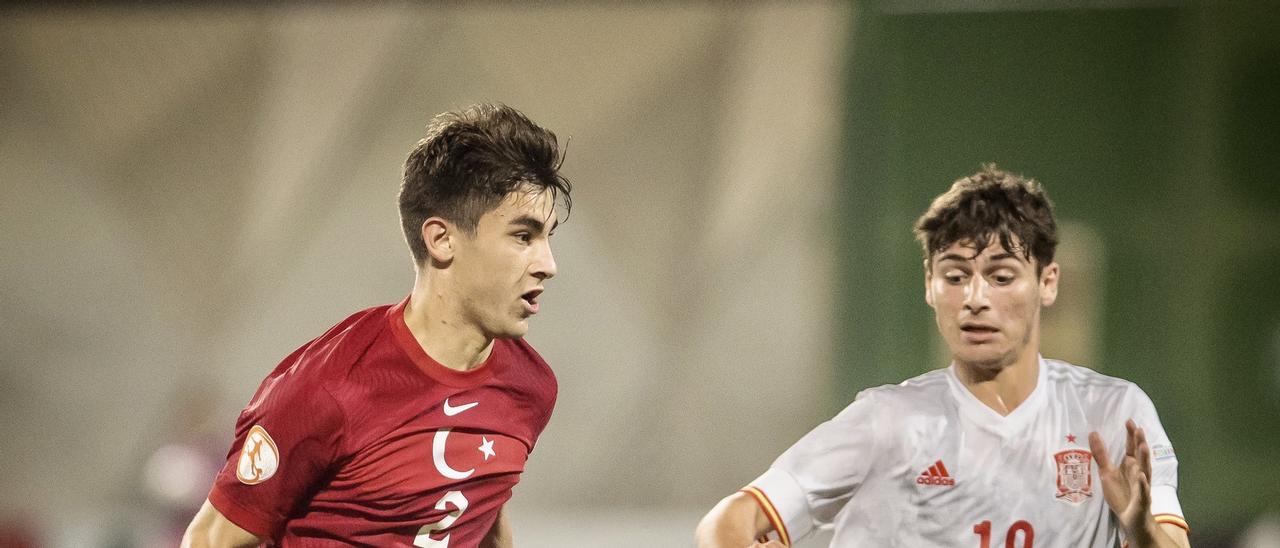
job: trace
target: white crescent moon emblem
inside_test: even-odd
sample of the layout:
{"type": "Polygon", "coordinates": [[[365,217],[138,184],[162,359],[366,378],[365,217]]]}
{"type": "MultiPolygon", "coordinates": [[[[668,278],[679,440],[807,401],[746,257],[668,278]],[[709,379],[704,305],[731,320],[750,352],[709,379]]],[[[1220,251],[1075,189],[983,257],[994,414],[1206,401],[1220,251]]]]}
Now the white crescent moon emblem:
{"type": "Polygon", "coordinates": [[[463,472],[452,469],[444,459],[447,437],[451,430],[447,428],[437,431],[434,437],[432,454],[434,464],[438,471],[444,476],[451,479],[459,480],[467,478],[474,473],[474,468],[463,472]]]}

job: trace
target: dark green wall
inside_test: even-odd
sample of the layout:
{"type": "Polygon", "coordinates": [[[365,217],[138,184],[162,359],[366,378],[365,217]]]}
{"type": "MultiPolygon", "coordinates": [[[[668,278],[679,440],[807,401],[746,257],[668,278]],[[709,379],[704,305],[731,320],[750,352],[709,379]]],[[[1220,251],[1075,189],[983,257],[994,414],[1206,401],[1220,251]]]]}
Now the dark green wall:
{"type": "Polygon", "coordinates": [[[1105,241],[1098,368],[1140,384],[1154,400],[1180,457],[1181,499],[1193,527],[1222,532],[1241,526],[1269,505],[1280,511],[1280,477],[1271,462],[1280,452],[1280,211],[1280,38],[1280,20],[1275,11],[1240,5],[1227,9],[1178,8],[909,14],[888,10],[889,6],[939,4],[858,2],[848,68],[847,151],[839,233],[845,278],[841,310],[841,384],[832,406],[843,406],[859,388],[900,380],[941,364],[932,363],[933,318],[922,298],[920,255],[909,225],[950,182],[990,161],[1042,181],[1057,205],[1059,217],[1090,225],[1105,241]]]}

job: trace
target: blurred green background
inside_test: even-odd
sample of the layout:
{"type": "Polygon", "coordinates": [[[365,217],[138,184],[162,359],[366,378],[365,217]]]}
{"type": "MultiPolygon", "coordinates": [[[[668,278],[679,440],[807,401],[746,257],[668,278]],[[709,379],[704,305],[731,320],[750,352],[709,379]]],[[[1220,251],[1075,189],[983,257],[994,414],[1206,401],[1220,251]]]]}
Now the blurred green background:
{"type": "MultiPolygon", "coordinates": [[[[840,246],[845,276],[840,321],[841,390],[832,409],[840,407],[861,387],[902,380],[936,366],[932,316],[922,299],[920,251],[912,239],[910,224],[949,183],[989,161],[1044,182],[1062,220],[1088,227],[1106,246],[1078,259],[1098,259],[1100,308],[1088,329],[1096,334],[1096,363],[1084,364],[1138,383],[1153,399],[1179,454],[1181,502],[1196,533],[1229,534],[1280,501],[1280,476],[1273,461],[1280,450],[1280,195],[1275,178],[1280,171],[1280,54],[1277,9],[1270,3],[1159,6],[1136,9],[938,13],[939,3],[860,2],[851,35],[845,178],[840,246]]],[[[1064,262],[1064,277],[1086,265],[1064,262]]],[[[1058,302],[1082,297],[1067,293],[1058,302]]]]}

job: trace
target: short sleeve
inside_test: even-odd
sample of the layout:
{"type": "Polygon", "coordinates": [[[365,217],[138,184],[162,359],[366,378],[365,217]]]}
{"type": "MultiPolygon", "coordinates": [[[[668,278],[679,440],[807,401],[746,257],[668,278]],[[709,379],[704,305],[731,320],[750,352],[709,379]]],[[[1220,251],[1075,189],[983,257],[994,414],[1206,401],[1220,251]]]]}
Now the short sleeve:
{"type": "Polygon", "coordinates": [[[756,499],[784,543],[788,544],[805,536],[816,528],[828,528],[867,476],[876,453],[873,413],[876,409],[870,393],[864,392],[837,416],[812,430],[782,454],[765,473],[742,490],[756,499]]]}
{"type": "Polygon", "coordinates": [[[274,537],[294,508],[313,493],[330,469],[337,454],[342,432],[343,416],[336,402],[320,383],[308,380],[294,368],[282,368],[265,380],[252,400],[238,417],[235,436],[227,461],[217,477],[209,496],[210,503],[233,523],[261,538],[274,537]]]}
{"type": "Polygon", "coordinates": [[[1189,530],[1177,496],[1177,473],[1178,463],[1173,446],[1161,423],[1153,403],[1145,392],[1134,384],[1128,395],[1129,403],[1132,409],[1131,417],[1138,426],[1143,429],[1151,451],[1152,465],[1152,513],[1158,523],[1170,523],[1189,530]]]}

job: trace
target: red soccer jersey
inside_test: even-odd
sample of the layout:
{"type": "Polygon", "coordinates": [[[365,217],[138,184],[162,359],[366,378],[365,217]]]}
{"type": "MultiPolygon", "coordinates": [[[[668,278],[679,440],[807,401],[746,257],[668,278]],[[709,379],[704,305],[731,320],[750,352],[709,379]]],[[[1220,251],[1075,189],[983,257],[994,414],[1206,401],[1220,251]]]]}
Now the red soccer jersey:
{"type": "Polygon", "coordinates": [[[478,368],[465,372],[448,369],[425,354],[402,319],[406,300],[397,305],[372,308],[353,315],[290,355],[265,379],[237,421],[235,442],[208,498],[232,523],[281,546],[348,545],[464,547],[477,546],[496,520],[498,509],[508,500],[532,448],[551,415],[558,387],[551,369],[524,340],[495,340],[491,356],[478,368]]]}

